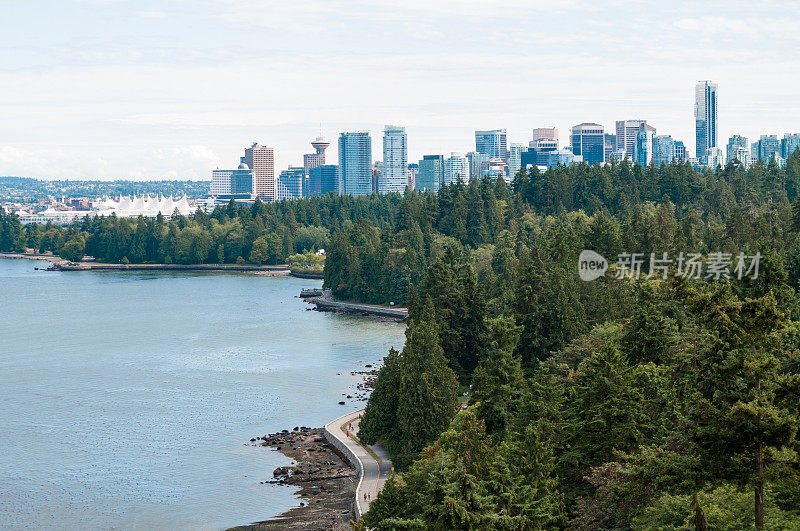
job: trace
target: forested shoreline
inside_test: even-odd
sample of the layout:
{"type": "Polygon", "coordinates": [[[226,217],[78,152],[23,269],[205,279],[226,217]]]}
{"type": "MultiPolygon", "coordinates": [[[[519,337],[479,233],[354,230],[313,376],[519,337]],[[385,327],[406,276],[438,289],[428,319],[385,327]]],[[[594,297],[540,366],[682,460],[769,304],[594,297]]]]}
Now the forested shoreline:
{"type": "Polygon", "coordinates": [[[409,322],[404,349],[388,353],[361,423],[363,441],[384,443],[398,470],[364,517],[364,525],[378,529],[748,529],[795,529],[800,527],[800,476],[797,431],[800,420],[800,320],[797,292],[800,273],[800,153],[794,153],[784,169],[759,163],[746,170],[737,164],[701,172],[684,163],[645,168],[625,163],[591,167],[584,164],[516,174],[511,184],[487,179],[445,186],[438,194],[413,192],[354,198],[332,196],[241,207],[232,204],[186,218],[122,220],[114,218],[87,219],[66,228],[21,226],[14,216],[1,216],[0,251],[33,248],[65,255],[90,254],[99,260],[177,263],[279,263],[298,253],[326,248],[325,283],[338,299],[409,305],[409,322]],[[614,262],[621,253],[761,256],[757,277],[685,278],[673,268],[667,278],[608,274],[590,283],[577,277],[578,255],[589,248],[614,262]]]}

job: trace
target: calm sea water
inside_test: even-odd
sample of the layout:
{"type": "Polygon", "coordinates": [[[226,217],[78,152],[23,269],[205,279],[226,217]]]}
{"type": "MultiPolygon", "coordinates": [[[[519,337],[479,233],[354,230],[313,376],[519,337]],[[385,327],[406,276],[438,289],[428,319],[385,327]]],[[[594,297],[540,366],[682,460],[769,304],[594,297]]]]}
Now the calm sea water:
{"type": "Polygon", "coordinates": [[[258,483],[271,478],[274,469],[290,462],[276,451],[243,445],[252,437],[299,425],[318,426],[364,403],[336,404],[359,381],[349,372],[381,359],[391,346],[402,347],[404,325],[305,310],[308,306],[296,297],[301,288],[319,284],[314,281],[240,275],[145,273],[51,273],[33,270],[46,264],[21,260],[0,259],[0,528],[177,528],[214,529],[266,519],[298,503],[293,488],[258,483]]]}

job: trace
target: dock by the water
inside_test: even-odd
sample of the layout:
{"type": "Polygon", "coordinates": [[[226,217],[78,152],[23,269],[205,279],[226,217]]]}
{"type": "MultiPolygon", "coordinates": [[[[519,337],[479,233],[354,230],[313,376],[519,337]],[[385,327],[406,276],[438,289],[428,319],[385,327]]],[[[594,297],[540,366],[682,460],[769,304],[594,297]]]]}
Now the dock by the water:
{"type": "Polygon", "coordinates": [[[328,289],[324,290],[303,290],[300,296],[308,302],[316,305],[317,310],[357,314],[364,315],[371,315],[390,318],[405,321],[408,316],[408,312],[407,308],[348,302],[335,300],[332,296],[331,290],[328,289]],[[316,293],[311,294],[312,291],[316,293]]]}

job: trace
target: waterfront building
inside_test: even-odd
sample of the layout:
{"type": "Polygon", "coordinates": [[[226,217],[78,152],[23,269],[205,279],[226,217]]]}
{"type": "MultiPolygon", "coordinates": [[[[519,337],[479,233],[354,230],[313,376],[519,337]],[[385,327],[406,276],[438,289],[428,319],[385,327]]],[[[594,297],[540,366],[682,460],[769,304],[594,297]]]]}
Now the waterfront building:
{"type": "Polygon", "coordinates": [[[521,159],[522,153],[526,150],[524,144],[516,143],[511,143],[509,151],[509,161],[508,165],[509,177],[512,178],[518,173],[521,167],[521,159]]]}
{"type": "Polygon", "coordinates": [[[404,127],[386,125],[383,138],[383,161],[380,167],[380,175],[377,185],[377,192],[381,194],[391,192],[403,193],[408,183],[407,136],[404,127]]]}
{"type": "Polygon", "coordinates": [[[210,195],[215,196],[229,194],[231,193],[231,176],[235,170],[226,170],[216,169],[212,171],[212,178],[210,188],[210,195]]]}
{"type": "Polygon", "coordinates": [[[695,93],[695,101],[694,110],[696,126],[696,155],[701,164],[705,162],[704,158],[709,148],[717,147],[718,105],[718,85],[709,81],[701,81],[696,84],[695,93]]]}
{"type": "MultiPolygon", "coordinates": [[[[731,162],[737,159],[744,164],[744,162],[739,156],[742,149],[749,151],[749,143],[748,138],[738,134],[735,134],[729,138],[726,148],[726,161],[731,162]]],[[[749,154],[747,158],[749,159],[749,154]]]]}
{"type": "Polygon", "coordinates": [[[302,197],[303,185],[305,177],[306,171],[304,167],[294,167],[290,166],[287,170],[283,170],[280,174],[276,182],[276,201],[287,199],[294,199],[302,197]]]}
{"type": "Polygon", "coordinates": [[[498,129],[494,130],[487,130],[475,131],[476,152],[487,155],[489,159],[494,158],[499,158],[504,161],[508,161],[509,156],[507,148],[507,137],[505,129],[498,129]]]}
{"type": "Polygon", "coordinates": [[[582,157],[583,161],[590,165],[605,163],[605,146],[604,129],[602,125],[594,123],[583,123],[573,127],[571,137],[571,150],[574,155],[582,157]]]}
{"type": "Polygon", "coordinates": [[[255,143],[250,147],[245,150],[245,162],[252,171],[253,178],[253,193],[257,194],[260,199],[267,201],[275,201],[274,149],[255,143]]]}
{"type": "Polygon", "coordinates": [[[339,193],[356,196],[369,195],[373,192],[373,178],[371,144],[371,138],[368,132],[364,131],[357,132],[344,132],[340,134],[338,143],[339,151],[338,182],[339,193]]]}
{"type": "Polygon", "coordinates": [[[324,195],[332,192],[338,194],[338,182],[337,175],[338,167],[335,165],[321,165],[310,169],[307,186],[307,196],[315,196],[324,195]]]}
{"type": "Polygon", "coordinates": [[[793,133],[795,134],[786,133],[781,141],[781,154],[782,158],[787,159],[796,151],[800,149],[800,133],[793,133]]]}
{"type": "Polygon", "coordinates": [[[453,152],[449,155],[451,156],[444,160],[444,173],[443,182],[445,185],[455,183],[460,180],[465,183],[468,183],[470,177],[469,162],[461,153],[453,152]]]}
{"type": "Polygon", "coordinates": [[[725,161],[723,151],[721,148],[717,147],[707,148],[704,160],[705,161],[704,165],[709,168],[714,169],[719,166],[724,168],[725,161]]]}
{"type": "Polygon", "coordinates": [[[477,152],[468,152],[466,156],[469,162],[470,173],[469,174],[470,178],[480,179],[483,176],[484,172],[488,166],[488,162],[491,158],[489,155],[477,152]]]}
{"type": "Polygon", "coordinates": [[[624,120],[616,121],[615,147],[617,151],[624,149],[630,160],[636,161],[636,150],[638,134],[642,125],[646,124],[646,120],[633,119],[635,120],[624,120]]]}
{"type": "Polygon", "coordinates": [[[649,166],[653,161],[653,140],[656,132],[655,128],[645,123],[642,123],[637,134],[637,138],[635,156],[635,161],[643,166],[649,166]]]}
{"type": "Polygon", "coordinates": [[[675,142],[671,136],[672,135],[655,135],[652,140],[653,162],[656,166],[672,163],[675,158],[675,142]]]}
{"type": "Polygon", "coordinates": [[[306,176],[310,176],[310,169],[326,164],[325,151],[331,143],[321,136],[320,136],[310,143],[314,147],[316,151],[315,153],[304,155],[304,167],[306,172],[306,176]]]}
{"type": "Polygon", "coordinates": [[[676,160],[681,161],[685,161],[687,158],[686,148],[683,141],[675,141],[675,156],[676,160]]]}
{"type": "Polygon", "coordinates": [[[233,171],[230,177],[230,189],[229,193],[233,195],[253,195],[253,172],[248,166],[245,161],[245,157],[241,157],[239,167],[233,171]]]}
{"type": "Polygon", "coordinates": [[[761,135],[758,141],[754,142],[751,147],[751,158],[752,162],[757,162],[769,163],[775,155],[780,156],[781,143],[776,135],[761,135]]]}
{"type": "Polygon", "coordinates": [[[437,193],[443,184],[444,176],[444,159],[443,155],[424,155],[422,160],[419,161],[415,184],[415,189],[422,191],[430,190],[437,193]]]}

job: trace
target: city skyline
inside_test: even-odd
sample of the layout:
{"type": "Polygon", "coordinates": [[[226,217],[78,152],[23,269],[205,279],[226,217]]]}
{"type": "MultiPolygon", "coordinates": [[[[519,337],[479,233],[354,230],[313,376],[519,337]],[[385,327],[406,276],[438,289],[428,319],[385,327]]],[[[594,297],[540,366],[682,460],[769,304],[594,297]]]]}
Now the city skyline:
{"type": "MultiPolygon", "coordinates": [[[[428,154],[471,151],[474,130],[506,128],[508,143],[527,143],[533,127],[556,126],[560,131],[560,145],[567,145],[569,128],[583,122],[598,123],[611,133],[617,120],[641,118],[684,142],[689,153],[695,154],[694,87],[698,80],[711,79],[721,86],[718,145],[735,133],[753,139],[798,130],[800,106],[793,89],[799,76],[794,57],[765,51],[795,49],[800,42],[800,8],[793,2],[687,2],[596,5],[580,0],[559,4],[513,1],[498,10],[477,1],[425,3],[356,1],[348,3],[310,1],[298,6],[275,2],[201,0],[191,5],[176,2],[75,0],[7,6],[1,25],[5,53],[0,108],[0,174],[53,178],[208,178],[211,168],[229,168],[239,157],[240,146],[256,142],[275,148],[275,173],[300,163],[322,121],[323,135],[331,141],[342,131],[367,130],[376,140],[387,123],[406,126],[409,162],[428,154]],[[624,39],[614,31],[622,16],[628,22],[624,39]],[[535,21],[536,31],[525,30],[519,19],[535,21]],[[50,13],[46,20],[36,14],[41,7],[50,13]],[[309,84],[295,81],[309,75],[309,84]]],[[[338,158],[333,144],[328,160],[338,158]]]]}

